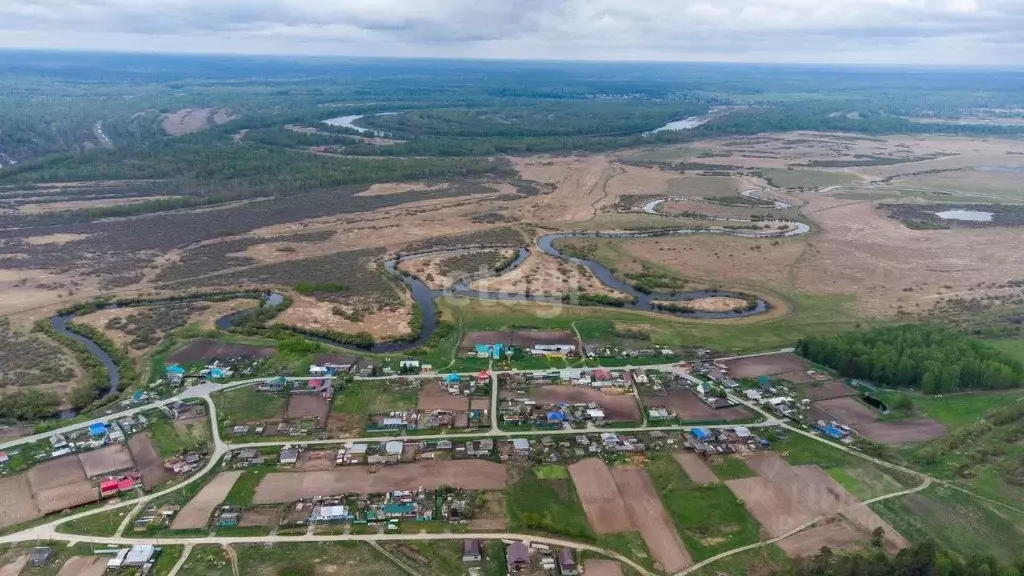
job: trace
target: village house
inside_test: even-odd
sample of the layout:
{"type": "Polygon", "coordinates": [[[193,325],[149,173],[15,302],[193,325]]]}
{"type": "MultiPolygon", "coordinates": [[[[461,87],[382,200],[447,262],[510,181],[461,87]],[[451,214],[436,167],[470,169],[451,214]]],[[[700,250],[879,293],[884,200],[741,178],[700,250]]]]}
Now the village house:
{"type": "Polygon", "coordinates": [[[530,557],[528,548],[523,542],[517,541],[508,545],[506,549],[506,555],[507,569],[509,574],[516,574],[526,570],[530,567],[530,557]]]}
{"type": "Polygon", "coordinates": [[[562,548],[559,553],[558,558],[558,564],[559,574],[562,576],[578,576],[580,573],[575,558],[573,549],[569,548],[562,548]]]}
{"type": "Polygon", "coordinates": [[[284,446],[280,452],[279,459],[279,463],[282,465],[292,465],[296,464],[299,455],[299,451],[298,447],[284,446]]]}
{"type": "Polygon", "coordinates": [[[462,558],[463,562],[478,562],[482,560],[482,550],[481,541],[476,539],[467,539],[463,541],[463,551],[462,558]]]}

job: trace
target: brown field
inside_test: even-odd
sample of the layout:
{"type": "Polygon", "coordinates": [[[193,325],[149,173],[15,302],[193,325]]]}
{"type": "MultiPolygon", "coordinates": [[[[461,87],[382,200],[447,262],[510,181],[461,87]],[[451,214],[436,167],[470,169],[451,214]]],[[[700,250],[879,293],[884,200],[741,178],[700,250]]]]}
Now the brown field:
{"type": "Polygon", "coordinates": [[[586,403],[595,402],[605,411],[607,420],[614,421],[639,421],[643,419],[640,409],[634,397],[629,394],[606,394],[598,390],[576,386],[554,385],[545,385],[530,391],[530,397],[540,403],[546,404],[571,403],[586,403]]]}
{"type": "Polygon", "coordinates": [[[515,269],[501,276],[480,279],[470,283],[469,288],[483,292],[514,294],[531,294],[536,296],[557,297],[571,293],[582,292],[620,297],[626,297],[624,293],[609,288],[596,278],[589,269],[569,263],[538,251],[534,251],[515,269]]]}
{"type": "Polygon", "coordinates": [[[723,362],[728,368],[730,375],[734,378],[754,378],[765,375],[774,375],[792,372],[804,372],[810,368],[802,359],[791,353],[776,354],[727,360],[723,362]]]}
{"type": "Polygon", "coordinates": [[[37,497],[40,492],[54,488],[86,480],[85,473],[78,455],[73,454],[41,463],[31,468],[28,472],[28,478],[33,491],[37,497]]]}
{"type": "Polygon", "coordinates": [[[241,475],[242,471],[219,472],[209,483],[200,490],[198,494],[183,507],[174,518],[171,528],[175,530],[184,529],[196,529],[205,527],[208,523],[212,512],[226,497],[234,484],[241,475]]]}
{"type": "MultiPolygon", "coordinates": [[[[777,537],[818,517],[827,516],[855,505],[860,502],[817,466],[791,466],[776,453],[757,453],[747,458],[747,464],[759,475],[754,478],[727,481],[726,483],[763,527],[770,536],[777,537]]],[[[857,527],[861,534],[868,534],[879,525],[885,529],[885,545],[888,550],[895,551],[909,545],[905,539],[867,507],[861,506],[842,512],[843,516],[857,527]]]]}
{"type": "Polygon", "coordinates": [[[304,471],[314,471],[329,470],[334,468],[336,464],[336,450],[327,450],[321,451],[311,450],[302,453],[299,458],[296,464],[296,469],[304,471]]]}
{"type": "Polygon", "coordinates": [[[932,419],[919,419],[879,422],[880,414],[873,408],[855,398],[843,397],[815,402],[814,406],[822,410],[833,419],[849,426],[872,441],[885,444],[908,444],[925,442],[940,437],[946,433],[947,427],[939,421],[932,419]]]}
{"type": "Polygon", "coordinates": [[[705,404],[690,390],[671,389],[666,396],[641,396],[642,400],[646,406],[665,406],[675,411],[680,419],[686,421],[734,421],[748,419],[753,415],[744,406],[738,406],[720,409],[713,409],[705,404]]]}
{"type": "Polygon", "coordinates": [[[842,381],[834,381],[822,385],[801,387],[801,391],[814,401],[829,400],[831,399],[858,395],[857,390],[842,381]]]}
{"type": "Polygon", "coordinates": [[[32,495],[32,491],[26,474],[17,474],[6,477],[0,477],[0,529],[18,524],[39,517],[41,514],[32,495]]]}
{"type": "Polygon", "coordinates": [[[866,536],[841,518],[833,517],[813,527],[782,540],[778,544],[788,556],[793,558],[815,556],[825,545],[834,550],[850,546],[860,541],[866,540],[866,536]]]}
{"type": "Polygon", "coordinates": [[[418,409],[426,411],[437,410],[468,411],[470,402],[468,397],[453,395],[442,389],[438,382],[427,382],[421,386],[417,404],[418,409]]]}
{"type": "Polygon", "coordinates": [[[288,400],[287,407],[286,418],[291,419],[297,419],[316,418],[320,423],[325,423],[330,412],[331,405],[329,401],[325,399],[318,394],[291,394],[288,400]]]}
{"type": "Polygon", "coordinates": [[[346,333],[366,332],[378,339],[384,339],[395,336],[407,335],[410,331],[411,307],[407,306],[386,309],[365,315],[361,322],[353,322],[333,313],[334,306],[339,306],[351,312],[354,306],[317,300],[310,297],[295,295],[291,306],[271,321],[304,329],[329,330],[346,333]]]}
{"type": "Polygon", "coordinates": [[[281,512],[281,507],[259,507],[255,508],[249,508],[245,510],[239,523],[239,527],[267,527],[274,526],[277,522],[281,512]]]}
{"type": "Polygon", "coordinates": [[[165,468],[151,441],[149,431],[134,435],[129,439],[128,445],[142,478],[144,488],[148,491],[154,487],[167,481],[174,477],[173,473],[165,468]]]}
{"type": "Polygon", "coordinates": [[[470,410],[490,410],[491,406],[491,401],[487,398],[472,398],[470,401],[470,410]]]}
{"type": "Polygon", "coordinates": [[[634,529],[615,479],[605,463],[601,459],[587,458],[568,467],[576,488],[578,496],[593,530],[598,534],[610,534],[629,531],[634,529]]]}
{"type": "Polygon", "coordinates": [[[625,501],[625,506],[634,525],[638,528],[652,555],[664,571],[673,573],[686,569],[694,563],[679,537],[672,520],[667,514],[646,470],[635,468],[616,467],[611,472],[617,486],[625,501]]]}
{"type": "Polygon", "coordinates": [[[0,440],[9,440],[19,438],[25,436],[32,435],[33,431],[33,428],[29,426],[0,426],[0,440]]]}
{"type": "Polygon", "coordinates": [[[443,485],[472,490],[501,490],[506,486],[507,472],[505,465],[476,460],[459,461],[427,461],[387,466],[372,474],[367,467],[349,467],[317,472],[275,473],[268,474],[257,488],[253,502],[257,504],[288,503],[304,498],[322,495],[347,494],[372,494],[395,490],[436,489],[443,485]]]}
{"type": "Polygon", "coordinates": [[[73,556],[64,564],[56,576],[101,576],[106,572],[108,559],[103,557],[89,556],[73,556]]]}
{"type": "Polygon", "coordinates": [[[127,446],[119,443],[110,445],[100,449],[80,453],[79,455],[86,477],[92,478],[113,472],[131,470],[135,465],[127,446]]]}
{"type": "Polygon", "coordinates": [[[585,576],[623,576],[622,569],[619,563],[613,560],[595,559],[586,559],[583,564],[585,576]]]}
{"type": "Polygon", "coordinates": [[[41,513],[46,514],[76,507],[96,501],[100,499],[98,488],[85,479],[77,482],[35,492],[35,498],[41,513]]]}
{"type": "Polygon", "coordinates": [[[576,338],[572,333],[564,331],[517,330],[513,331],[483,331],[467,332],[460,343],[460,348],[464,350],[472,350],[476,344],[483,344],[504,343],[510,346],[529,348],[539,344],[555,344],[576,343],[576,338]]]}
{"type": "Polygon", "coordinates": [[[673,455],[675,459],[684,470],[694,484],[703,485],[718,483],[719,480],[713,471],[700,456],[692,452],[674,452],[673,455]]]}
{"type": "Polygon", "coordinates": [[[9,563],[0,566],[0,576],[19,576],[19,575],[28,563],[30,558],[29,555],[21,555],[9,563]]]}
{"type": "Polygon", "coordinates": [[[170,355],[167,359],[171,362],[189,363],[218,358],[241,357],[270,357],[277,351],[271,347],[260,347],[243,344],[234,344],[218,342],[213,340],[198,339],[192,341],[186,346],[170,355]]]}

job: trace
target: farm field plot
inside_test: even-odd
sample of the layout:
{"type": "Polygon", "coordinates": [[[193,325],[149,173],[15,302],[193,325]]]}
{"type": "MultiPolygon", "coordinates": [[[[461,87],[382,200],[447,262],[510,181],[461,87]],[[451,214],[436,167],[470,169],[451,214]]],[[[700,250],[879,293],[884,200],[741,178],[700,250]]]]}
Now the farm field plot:
{"type": "Polygon", "coordinates": [[[577,343],[574,335],[568,331],[554,330],[503,330],[501,331],[470,331],[465,334],[460,344],[460,349],[467,351],[472,350],[476,344],[488,344],[503,343],[509,346],[524,348],[529,348],[542,344],[564,344],[577,343]]]}
{"type": "Polygon", "coordinates": [[[191,363],[221,358],[254,357],[269,357],[274,355],[276,351],[273,347],[263,347],[244,344],[227,343],[214,340],[196,339],[183,348],[171,354],[168,358],[169,362],[186,363],[191,363]]]}
{"type": "Polygon", "coordinates": [[[719,409],[714,409],[706,405],[691,390],[675,389],[670,389],[666,396],[642,396],[641,398],[646,406],[657,406],[662,405],[671,408],[677,415],[680,420],[687,421],[736,421],[750,419],[754,415],[743,406],[737,406],[719,409]]]}
{"type": "Polygon", "coordinates": [[[110,445],[100,449],[80,453],[80,458],[86,477],[93,478],[105,474],[133,469],[135,465],[130,452],[126,445],[118,443],[110,445]]]}
{"type": "Polygon", "coordinates": [[[636,525],[653,556],[665,571],[673,573],[686,569],[693,564],[692,560],[675,529],[646,470],[634,468],[617,467],[612,470],[612,476],[625,502],[625,506],[634,525],[636,525]]]}
{"type": "MultiPolygon", "coordinates": [[[[758,520],[770,536],[777,537],[817,517],[828,515],[843,509],[842,515],[860,530],[861,535],[869,535],[874,528],[881,526],[885,531],[885,546],[892,553],[910,545],[905,539],[867,507],[852,507],[860,502],[817,466],[791,466],[775,453],[757,453],[748,458],[748,465],[757,472],[758,477],[726,481],[728,486],[758,520]]],[[[839,532],[835,532],[830,538],[836,538],[839,532]]],[[[799,544],[794,544],[794,549],[799,549],[799,544]]]]}
{"type": "Polygon", "coordinates": [[[149,432],[133,435],[129,440],[128,444],[131,454],[142,477],[143,485],[146,490],[150,490],[154,487],[167,481],[174,477],[173,473],[163,466],[163,460],[159,457],[153,444],[149,432]]]}
{"type": "Polygon", "coordinates": [[[427,382],[422,385],[417,402],[417,408],[424,411],[439,410],[464,411],[469,410],[470,399],[465,396],[451,394],[442,388],[439,383],[433,382],[427,382]]]}
{"type": "Polygon", "coordinates": [[[224,501],[234,484],[242,474],[242,471],[220,472],[190,500],[178,513],[171,524],[171,528],[175,530],[188,529],[196,529],[205,527],[209,521],[212,511],[224,501]]]}
{"type": "Polygon", "coordinates": [[[749,357],[723,361],[729,370],[730,376],[737,379],[742,378],[755,378],[759,376],[769,376],[795,372],[802,373],[811,368],[799,357],[791,353],[781,353],[768,355],[749,357]]]}
{"type": "Polygon", "coordinates": [[[343,494],[372,494],[398,490],[414,490],[420,487],[430,490],[443,486],[450,486],[473,490],[497,490],[505,487],[507,476],[506,466],[486,461],[468,460],[464,461],[428,461],[388,466],[371,475],[367,467],[355,466],[326,471],[290,473],[286,472],[270,473],[262,480],[256,490],[253,502],[257,504],[286,503],[313,496],[343,494]]]}
{"type": "Polygon", "coordinates": [[[695,484],[699,486],[718,483],[719,479],[714,472],[700,456],[692,452],[674,452],[673,456],[693,482],[695,484]]]}
{"type": "Polygon", "coordinates": [[[611,560],[593,559],[588,559],[583,562],[584,572],[587,576],[623,576],[622,569],[619,563],[611,560]]]}
{"type": "Polygon", "coordinates": [[[813,401],[828,400],[850,396],[855,396],[859,394],[857,390],[841,381],[835,381],[824,384],[802,387],[799,389],[813,401]]]}
{"type": "Polygon", "coordinates": [[[577,386],[553,385],[545,385],[530,391],[530,397],[539,403],[548,404],[571,403],[597,403],[604,411],[608,420],[617,421],[640,421],[642,417],[639,407],[634,397],[628,394],[607,394],[601,391],[577,386]]]}
{"type": "Polygon", "coordinates": [[[289,419],[305,419],[312,418],[318,420],[321,424],[325,423],[331,408],[330,402],[318,394],[291,394],[287,402],[286,417],[289,419]]]}
{"type": "Polygon", "coordinates": [[[86,480],[86,476],[78,455],[69,455],[45,462],[32,467],[28,472],[28,479],[34,493],[38,494],[39,492],[66,485],[86,480]]]}
{"type": "Polygon", "coordinates": [[[864,540],[868,537],[859,531],[841,518],[832,517],[817,525],[778,542],[777,545],[791,558],[812,556],[818,553],[822,547],[826,546],[834,550],[838,550],[864,540]]]}
{"type": "Polygon", "coordinates": [[[73,556],[64,563],[57,574],[57,576],[101,576],[106,572],[108,559],[103,557],[89,556],[73,556]]]}
{"type": "Polygon", "coordinates": [[[25,522],[40,516],[40,511],[33,498],[27,475],[23,474],[18,474],[7,477],[0,478],[0,528],[4,528],[25,522]]]}
{"type": "Polygon", "coordinates": [[[609,534],[629,531],[633,529],[633,525],[627,512],[622,495],[611,472],[603,461],[595,458],[587,458],[568,467],[590,525],[596,534],[609,534]]]}
{"type": "Polygon", "coordinates": [[[844,397],[815,402],[815,407],[824,411],[834,419],[849,426],[872,441],[885,444],[908,444],[925,442],[943,436],[948,428],[939,421],[932,419],[915,419],[892,421],[879,421],[879,412],[853,397],[844,397]]]}
{"type": "Polygon", "coordinates": [[[84,480],[36,492],[35,497],[41,513],[46,514],[72,508],[100,500],[98,489],[88,481],[84,480]]]}

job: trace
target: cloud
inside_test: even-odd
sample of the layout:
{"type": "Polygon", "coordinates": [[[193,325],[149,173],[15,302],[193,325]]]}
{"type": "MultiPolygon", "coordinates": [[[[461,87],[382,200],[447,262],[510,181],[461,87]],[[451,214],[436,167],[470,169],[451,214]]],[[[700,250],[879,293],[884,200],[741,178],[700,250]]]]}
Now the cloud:
{"type": "Polygon", "coordinates": [[[688,60],[692,59],[935,63],[1024,64],[1024,3],[1017,0],[629,0],[346,0],[337,2],[307,0],[0,0],[0,46],[205,52],[586,59],[688,60]]]}

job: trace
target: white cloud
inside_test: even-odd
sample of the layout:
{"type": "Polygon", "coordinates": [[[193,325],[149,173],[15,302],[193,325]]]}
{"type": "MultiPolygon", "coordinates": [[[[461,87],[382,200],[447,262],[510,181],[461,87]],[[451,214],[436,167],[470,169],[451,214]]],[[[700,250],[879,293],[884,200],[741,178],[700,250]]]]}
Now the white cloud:
{"type": "Polygon", "coordinates": [[[319,0],[0,0],[0,47],[57,47],[95,49],[251,53],[278,53],[588,59],[686,59],[878,62],[1024,64],[1024,2],[1015,0],[629,0],[319,0]]]}

